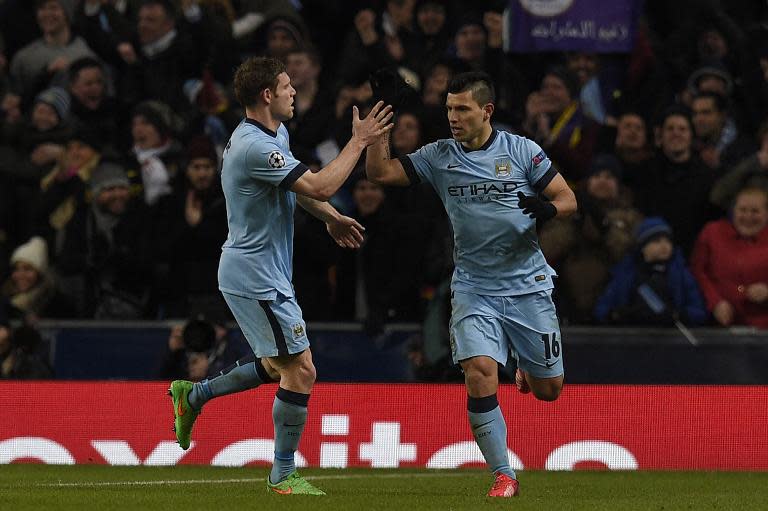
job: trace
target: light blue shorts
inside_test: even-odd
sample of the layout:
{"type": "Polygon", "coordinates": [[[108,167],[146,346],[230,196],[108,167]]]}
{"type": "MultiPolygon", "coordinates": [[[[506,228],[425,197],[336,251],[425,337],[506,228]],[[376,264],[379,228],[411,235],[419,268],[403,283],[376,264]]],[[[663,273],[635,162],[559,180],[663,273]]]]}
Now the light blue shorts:
{"type": "Polygon", "coordinates": [[[489,356],[505,366],[510,355],[516,358],[521,369],[538,378],[551,378],[564,374],[562,359],[562,343],[557,315],[550,291],[539,292],[516,296],[492,296],[458,292],[452,293],[452,315],[450,325],[450,343],[454,363],[476,356],[489,356]]]}
{"type": "Polygon", "coordinates": [[[309,348],[309,341],[306,334],[306,325],[302,317],[302,312],[295,297],[287,298],[278,295],[275,300],[259,300],[235,295],[223,292],[223,296],[254,353],[258,358],[280,356],[299,353],[309,348]]]}

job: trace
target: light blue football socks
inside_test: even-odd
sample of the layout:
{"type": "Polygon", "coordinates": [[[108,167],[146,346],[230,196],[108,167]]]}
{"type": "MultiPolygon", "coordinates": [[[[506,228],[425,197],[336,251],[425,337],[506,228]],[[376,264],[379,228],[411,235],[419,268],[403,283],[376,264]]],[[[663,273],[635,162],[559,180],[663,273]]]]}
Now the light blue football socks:
{"type": "Polygon", "coordinates": [[[489,467],[493,473],[502,473],[516,480],[516,475],[510,466],[507,451],[507,430],[505,420],[498,403],[496,394],[480,398],[475,398],[468,396],[467,404],[469,420],[474,437],[489,467]]]}
{"type": "Polygon", "coordinates": [[[275,456],[269,480],[273,485],[285,479],[296,470],[295,465],[294,454],[297,449],[306,421],[308,412],[307,407],[310,395],[287,390],[281,387],[277,391],[273,406],[273,419],[275,435],[275,456]]]}
{"type": "Polygon", "coordinates": [[[254,388],[264,383],[269,383],[273,382],[266,370],[262,365],[260,360],[252,355],[241,359],[223,370],[217,375],[194,384],[193,388],[188,397],[189,403],[193,409],[198,410],[207,402],[213,398],[254,388]]]}

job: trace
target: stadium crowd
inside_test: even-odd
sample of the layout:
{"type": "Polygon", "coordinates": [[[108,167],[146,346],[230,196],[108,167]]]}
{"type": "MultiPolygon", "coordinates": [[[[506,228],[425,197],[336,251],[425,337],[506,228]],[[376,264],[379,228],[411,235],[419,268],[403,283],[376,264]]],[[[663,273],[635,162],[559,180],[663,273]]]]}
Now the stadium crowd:
{"type": "MultiPolygon", "coordinates": [[[[217,264],[226,232],[226,210],[217,172],[225,144],[243,114],[232,93],[232,70],[249,55],[270,55],[284,60],[295,91],[295,116],[287,123],[294,155],[315,170],[333,159],[351,134],[351,106],[370,107],[374,100],[369,76],[379,68],[394,68],[411,89],[397,109],[391,140],[392,155],[404,155],[435,139],[450,137],[443,104],[450,76],[468,70],[488,71],[497,86],[493,126],[536,140],[578,194],[579,214],[538,226],[542,250],[558,273],[557,302],[563,324],[686,325],[746,325],[768,329],[768,7],[764,2],[699,0],[672,2],[647,0],[630,54],[558,53],[522,54],[503,51],[503,1],[397,0],[366,1],[214,0],[1,0],[0,7],[0,201],[1,351],[9,350],[7,319],[51,318],[166,319],[227,312],[217,289],[217,264]]],[[[361,166],[331,202],[367,228],[361,251],[340,250],[320,222],[299,209],[296,217],[294,279],[296,294],[308,321],[358,321],[373,335],[390,321],[444,320],[452,262],[452,236],[443,208],[431,188],[385,189],[366,180],[361,166]]],[[[36,342],[22,331],[16,344],[36,342]]]]}

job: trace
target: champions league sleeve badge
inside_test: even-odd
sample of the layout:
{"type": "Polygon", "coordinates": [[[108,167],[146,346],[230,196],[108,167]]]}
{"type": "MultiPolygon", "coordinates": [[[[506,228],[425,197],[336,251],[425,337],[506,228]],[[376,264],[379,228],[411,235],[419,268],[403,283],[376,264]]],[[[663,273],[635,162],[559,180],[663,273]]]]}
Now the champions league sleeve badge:
{"type": "Polygon", "coordinates": [[[284,167],[286,163],[284,157],[280,151],[272,151],[268,156],[268,163],[270,167],[275,169],[284,167]]]}

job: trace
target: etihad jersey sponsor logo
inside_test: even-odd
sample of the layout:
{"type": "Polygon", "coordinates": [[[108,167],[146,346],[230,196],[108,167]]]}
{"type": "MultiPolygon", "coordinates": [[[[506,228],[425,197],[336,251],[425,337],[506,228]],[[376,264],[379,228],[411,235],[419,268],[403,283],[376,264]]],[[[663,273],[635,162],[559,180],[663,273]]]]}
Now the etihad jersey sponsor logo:
{"type": "Polygon", "coordinates": [[[520,186],[513,182],[493,181],[462,185],[449,186],[447,189],[449,196],[456,198],[459,202],[465,202],[482,201],[507,197],[512,197],[512,193],[520,186]]]}

